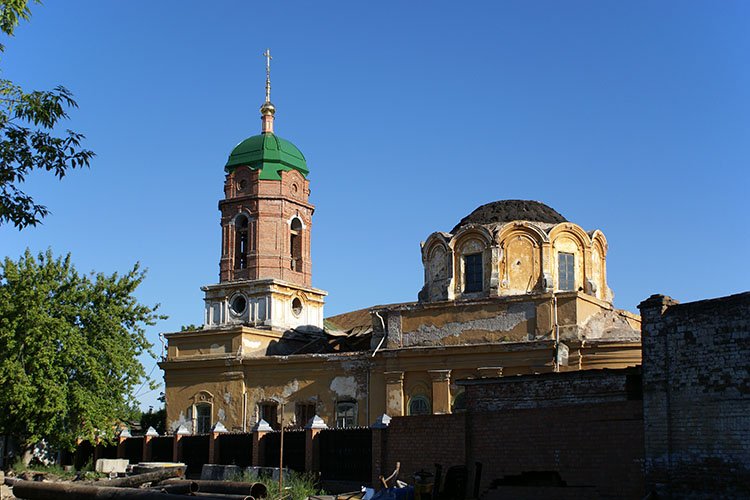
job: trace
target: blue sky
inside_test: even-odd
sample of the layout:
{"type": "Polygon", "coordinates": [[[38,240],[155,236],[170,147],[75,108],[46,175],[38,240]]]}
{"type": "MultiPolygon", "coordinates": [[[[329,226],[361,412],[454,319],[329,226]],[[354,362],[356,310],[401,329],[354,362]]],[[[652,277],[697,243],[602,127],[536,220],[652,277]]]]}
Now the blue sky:
{"type": "MultiPolygon", "coordinates": [[[[1,75],[29,89],[67,85],[79,103],[66,126],[87,135],[85,145],[97,153],[90,170],[75,172],[61,182],[46,175],[32,175],[24,187],[52,210],[43,225],[21,231],[0,226],[0,254],[18,257],[25,248],[71,252],[79,270],[124,271],[138,260],[150,271],[137,296],[145,303],[158,303],[170,318],[148,331],[158,351],[158,333],[202,321],[202,285],[217,282],[220,235],[217,201],[223,196],[223,165],[233,146],[261,130],[258,109],[264,97],[264,49],[270,46],[277,134],[294,142],[308,157],[313,202],[317,207],[313,228],[313,285],[329,291],[326,313],[331,315],[376,304],[414,300],[423,280],[419,243],[435,230],[446,230],[479,205],[493,200],[521,198],[543,201],[588,230],[600,228],[609,240],[608,277],[618,306],[635,312],[638,302],[657,292],[685,302],[748,290],[750,154],[750,3],[742,1],[647,1],[329,2],[49,1],[32,7],[32,21],[21,24],[0,60],[1,75]]],[[[143,405],[154,404],[157,391],[143,395],[143,405]]]]}

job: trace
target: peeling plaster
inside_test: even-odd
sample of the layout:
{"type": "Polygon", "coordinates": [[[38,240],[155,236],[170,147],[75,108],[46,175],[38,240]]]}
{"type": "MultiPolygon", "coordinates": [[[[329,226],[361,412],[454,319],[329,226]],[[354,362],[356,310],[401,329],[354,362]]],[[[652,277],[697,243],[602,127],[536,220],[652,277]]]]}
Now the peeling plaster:
{"type": "Polygon", "coordinates": [[[173,421],[169,423],[169,427],[170,431],[175,432],[182,424],[192,433],[192,421],[187,419],[184,412],[180,412],[178,419],[173,421]]]}
{"type": "Polygon", "coordinates": [[[599,339],[603,338],[610,339],[640,339],[640,332],[631,327],[626,318],[614,311],[602,311],[586,319],[580,330],[581,336],[585,339],[599,339]]]}
{"type": "Polygon", "coordinates": [[[224,400],[225,404],[230,405],[231,405],[232,401],[232,398],[231,393],[227,392],[225,392],[224,395],[224,400]]]}
{"type": "Polygon", "coordinates": [[[402,395],[401,390],[397,389],[388,390],[388,394],[387,409],[397,415],[399,415],[402,409],[402,395]]]}
{"type": "Polygon", "coordinates": [[[255,341],[248,339],[244,339],[243,342],[244,347],[254,350],[260,348],[262,344],[263,343],[259,341],[255,341]]]}
{"type": "Polygon", "coordinates": [[[451,322],[438,326],[421,324],[418,329],[405,335],[403,341],[404,346],[439,344],[447,337],[457,337],[466,331],[506,332],[512,331],[518,325],[535,317],[535,306],[532,302],[522,304],[511,304],[505,312],[500,312],[497,316],[471,320],[463,322],[451,322]]]}
{"type": "Polygon", "coordinates": [[[354,399],[358,399],[358,384],[354,376],[338,376],[333,379],[330,385],[330,390],[335,393],[339,397],[350,397],[354,399]]]}
{"type": "Polygon", "coordinates": [[[219,408],[217,414],[217,420],[218,422],[222,422],[225,421],[226,417],[226,416],[225,412],[223,408],[219,408]]]}
{"type": "Polygon", "coordinates": [[[286,400],[293,394],[299,390],[299,382],[296,378],[283,387],[280,394],[283,399],[286,400]]]}

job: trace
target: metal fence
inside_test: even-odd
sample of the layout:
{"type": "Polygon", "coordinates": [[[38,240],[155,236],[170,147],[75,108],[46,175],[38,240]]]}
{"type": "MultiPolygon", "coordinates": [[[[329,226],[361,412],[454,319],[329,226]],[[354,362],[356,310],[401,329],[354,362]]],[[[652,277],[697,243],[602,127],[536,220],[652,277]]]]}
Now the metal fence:
{"type": "Polygon", "coordinates": [[[95,450],[97,458],[112,459],[117,458],[117,452],[118,448],[116,444],[107,444],[101,443],[97,445],[95,450]]]}
{"type": "Polygon", "coordinates": [[[76,470],[80,470],[87,465],[89,461],[93,461],[94,447],[90,441],[86,440],[80,443],[77,447],[73,457],[73,465],[76,470]]]}
{"type": "MultiPolygon", "coordinates": [[[[305,472],[305,431],[301,429],[297,430],[284,431],[284,467],[300,472],[305,472]]],[[[269,467],[278,467],[280,460],[280,447],[281,431],[277,431],[266,434],[263,438],[263,448],[264,452],[263,465],[269,467]]]]}
{"type": "Polygon", "coordinates": [[[151,461],[158,462],[171,462],[173,459],[173,446],[174,440],[173,436],[158,436],[160,437],[155,437],[150,441],[151,451],[151,461]]]}
{"type": "Polygon", "coordinates": [[[368,428],[352,428],[350,429],[329,429],[321,431],[318,436],[320,456],[319,454],[321,478],[328,480],[338,480],[361,481],[366,484],[371,481],[372,459],[372,431],[368,428]]]}
{"type": "Polygon", "coordinates": [[[185,436],[181,438],[179,443],[182,448],[182,460],[186,465],[186,474],[194,477],[200,475],[203,465],[208,462],[209,450],[209,435],[199,435],[185,436]]]}
{"type": "Polygon", "coordinates": [[[218,452],[217,463],[227,465],[237,465],[241,467],[246,467],[251,465],[253,449],[253,439],[251,433],[228,433],[226,434],[220,434],[217,439],[218,452]]]}
{"type": "Polygon", "coordinates": [[[143,450],[144,438],[141,436],[137,436],[126,439],[123,444],[124,446],[124,454],[123,458],[128,459],[130,463],[137,463],[141,462],[143,455],[143,450]]]}

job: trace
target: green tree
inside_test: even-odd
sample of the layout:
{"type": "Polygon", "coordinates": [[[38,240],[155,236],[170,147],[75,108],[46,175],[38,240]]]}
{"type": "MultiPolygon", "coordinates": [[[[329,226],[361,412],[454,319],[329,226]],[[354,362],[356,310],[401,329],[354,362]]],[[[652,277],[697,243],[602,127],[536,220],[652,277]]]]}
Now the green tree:
{"type": "MultiPolygon", "coordinates": [[[[25,92],[21,87],[6,79],[0,79],[0,225],[11,222],[19,229],[39,223],[49,212],[47,208],[37,202],[20,187],[32,170],[43,170],[54,173],[61,180],[70,169],[88,167],[94,152],[81,148],[82,134],[69,130],[58,136],[54,132],[60,121],[69,117],[66,110],[78,107],[72,93],[60,85],[50,91],[39,91],[25,92]]],[[[11,37],[20,20],[28,20],[30,16],[27,0],[0,0],[0,31],[11,37]]],[[[0,51],[4,51],[4,45],[0,44],[0,51]]]]}
{"type": "Polygon", "coordinates": [[[70,255],[55,258],[50,250],[35,257],[28,249],[17,262],[6,257],[0,265],[0,388],[0,434],[12,435],[26,445],[43,438],[57,448],[72,448],[77,437],[112,436],[113,423],[133,418],[135,409],[134,387],[146,378],[144,368],[136,357],[145,352],[155,357],[145,336],[144,327],[166,317],[156,313],[158,305],[151,307],[139,303],[133,294],[146,275],[137,264],[125,274],[79,274],[72,264],[70,255]]]}

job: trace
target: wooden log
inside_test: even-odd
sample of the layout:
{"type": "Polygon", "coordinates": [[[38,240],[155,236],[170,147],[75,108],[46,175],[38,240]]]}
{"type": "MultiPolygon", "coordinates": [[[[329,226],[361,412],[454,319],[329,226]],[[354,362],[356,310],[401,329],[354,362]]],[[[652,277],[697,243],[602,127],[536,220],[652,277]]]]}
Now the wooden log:
{"type": "Polygon", "coordinates": [[[172,478],[184,476],[185,470],[183,467],[170,467],[157,471],[140,474],[109,480],[102,480],[91,484],[98,486],[115,487],[124,487],[128,488],[137,487],[148,482],[157,483],[172,478]]]}

